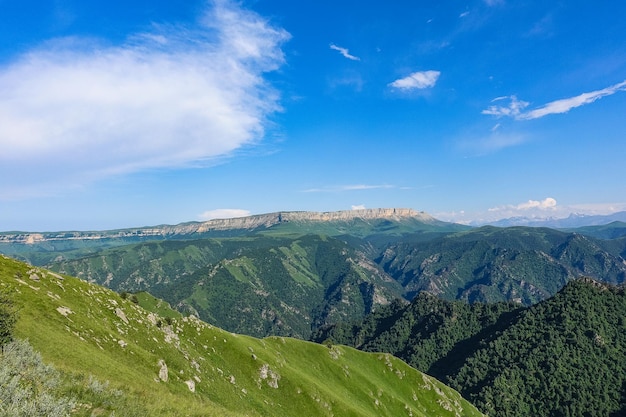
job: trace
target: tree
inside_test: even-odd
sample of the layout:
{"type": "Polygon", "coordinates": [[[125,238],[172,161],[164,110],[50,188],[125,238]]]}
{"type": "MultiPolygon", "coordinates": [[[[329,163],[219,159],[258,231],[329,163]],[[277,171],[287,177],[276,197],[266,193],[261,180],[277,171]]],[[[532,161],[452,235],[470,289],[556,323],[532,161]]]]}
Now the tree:
{"type": "Polygon", "coordinates": [[[0,348],[13,340],[12,336],[15,323],[17,318],[16,315],[16,309],[9,295],[5,292],[0,291],[0,348]]]}

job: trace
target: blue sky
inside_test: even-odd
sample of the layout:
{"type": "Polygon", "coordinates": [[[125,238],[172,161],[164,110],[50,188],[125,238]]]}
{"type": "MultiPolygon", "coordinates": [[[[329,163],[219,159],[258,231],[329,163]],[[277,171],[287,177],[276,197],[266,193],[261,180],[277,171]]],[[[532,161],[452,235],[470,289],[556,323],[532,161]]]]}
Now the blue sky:
{"type": "Polygon", "coordinates": [[[109,229],[293,210],[329,211],[384,207],[407,207],[427,212],[443,220],[466,222],[518,216],[566,217],[570,212],[604,214],[626,209],[626,24],[626,3],[611,1],[456,0],[446,1],[292,1],[284,0],[226,1],[157,1],[0,0],[0,230],[31,231],[109,229]]]}

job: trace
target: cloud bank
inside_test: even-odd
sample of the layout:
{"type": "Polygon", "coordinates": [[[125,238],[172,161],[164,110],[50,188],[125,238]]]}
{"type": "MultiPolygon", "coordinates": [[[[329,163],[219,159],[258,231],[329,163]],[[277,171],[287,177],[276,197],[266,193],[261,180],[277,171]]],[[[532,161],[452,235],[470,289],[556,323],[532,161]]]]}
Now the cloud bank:
{"type": "Polygon", "coordinates": [[[515,205],[508,205],[491,208],[488,209],[489,212],[494,213],[498,212],[510,216],[520,215],[520,213],[538,212],[553,211],[557,210],[557,200],[551,197],[548,197],[543,200],[531,200],[515,205]]]}
{"type": "Polygon", "coordinates": [[[609,203],[589,204],[559,205],[554,198],[548,197],[542,200],[529,200],[524,203],[503,205],[491,208],[484,212],[467,212],[463,211],[434,213],[435,217],[441,220],[467,224],[480,225],[493,222],[504,219],[519,217],[538,220],[555,219],[563,219],[573,214],[584,215],[606,215],[626,210],[626,203],[609,203]]]}
{"type": "Polygon", "coordinates": [[[434,87],[440,75],[439,71],[430,70],[424,71],[415,72],[406,77],[396,80],[388,84],[392,87],[401,90],[407,90],[422,89],[434,87]]]}
{"type": "Polygon", "coordinates": [[[481,114],[492,115],[498,117],[511,117],[518,120],[528,120],[537,119],[549,115],[566,113],[575,108],[592,103],[601,98],[612,95],[620,91],[626,91],[626,80],[622,82],[603,89],[581,94],[577,96],[553,101],[546,104],[533,110],[527,111],[525,110],[529,103],[518,99],[514,96],[498,97],[492,101],[496,102],[509,99],[509,104],[505,106],[497,105],[493,105],[482,111],[481,114]]]}
{"type": "Polygon", "coordinates": [[[78,186],[112,175],[136,172],[142,170],[207,164],[244,146],[254,144],[262,139],[270,116],[280,110],[279,95],[264,79],[264,73],[275,70],[285,62],[281,46],[290,36],[284,30],[273,27],[259,16],[224,1],[216,1],[195,26],[154,26],[150,32],[134,34],[122,45],[108,45],[80,38],[53,40],[21,56],[0,68],[0,175],[11,180],[0,183],[0,199],[20,199],[78,186]]]}
{"type": "Polygon", "coordinates": [[[346,48],[340,47],[333,44],[330,44],[330,49],[338,51],[341,55],[350,60],[359,61],[360,61],[360,58],[356,56],[350,54],[348,49],[346,48]]]}

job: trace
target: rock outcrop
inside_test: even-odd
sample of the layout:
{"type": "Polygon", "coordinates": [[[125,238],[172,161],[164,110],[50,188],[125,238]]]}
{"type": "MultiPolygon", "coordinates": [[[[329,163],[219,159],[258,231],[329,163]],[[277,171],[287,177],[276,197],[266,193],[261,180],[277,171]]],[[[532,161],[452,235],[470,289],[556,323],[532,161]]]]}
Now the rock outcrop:
{"type": "Polygon", "coordinates": [[[215,219],[204,222],[193,222],[170,225],[103,231],[86,231],[52,232],[41,233],[15,232],[0,233],[0,243],[10,243],[33,244],[52,241],[81,240],[95,240],[129,238],[164,238],[174,236],[196,235],[213,231],[222,231],[242,229],[247,230],[270,227],[277,224],[288,222],[300,223],[315,222],[348,221],[359,219],[367,221],[379,219],[400,220],[414,219],[418,221],[429,223],[438,221],[427,213],[405,208],[380,208],[378,209],[367,209],[325,212],[293,211],[278,212],[237,218],[221,219],[215,219]]]}

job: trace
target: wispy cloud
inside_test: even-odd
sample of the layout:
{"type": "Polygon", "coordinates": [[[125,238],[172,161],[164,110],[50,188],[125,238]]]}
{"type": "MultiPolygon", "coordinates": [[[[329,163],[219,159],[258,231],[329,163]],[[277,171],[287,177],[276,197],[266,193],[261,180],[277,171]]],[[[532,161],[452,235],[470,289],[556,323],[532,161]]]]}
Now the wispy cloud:
{"type": "Polygon", "coordinates": [[[59,188],[77,186],[112,175],[130,173],[148,169],[177,167],[207,163],[263,139],[269,115],[280,110],[279,95],[264,79],[264,73],[278,68],[285,60],[280,46],[290,37],[284,30],[273,27],[259,16],[226,1],[216,1],[197,26],[156,26],[148,33],[132,34],[124,44],[111,46],[80,38],[53,40],[37,49],[28,52],[0,68],[0,176],[11,179],[0,184],[0,199],[26,197],[59,188]]]}
{"type": "Polygon", "coordinates": [[[527,136],[518,132],[511,133],[504,131],[499,124],[493,127],[489,133],[482,135],[473,134],[468,136],[463,136],[463,138],[457,141],[457,148],[464,153],[468,153],[472,157],[488,155],[505,149],[523,144],[529,140],[527,136]]]}
{"type": "Polygon", "coordinates": [[[242,209],[215,209],[213,210],[205,211],[198,216],[199,219],[204,221],[208,220],[217,219],[226,219],[233,218],[246,217],[251,215],[250,211],[242,209]]]}
{"type": "Polygon", "coordinates": [[[358,92],[362,90],[365,83],[362,76],[357,72],[350,71],[346,71],[346,72],[336,77],[329,80],[329,86],[334,89],[344,87],[348,87],[358,92]]]}
{"type": "Polygon", "coordinates": [[[434,87],[440,75],[440,71],[429,70],[427,71],[421,71],[415,72],[406,77],[398,79],[390,83],[389,82],[389,86],[399,89],[403,90],[422,89],[434,87]]]}
{"type": "Polygon", "coordinates": [[[462,12],[459,16],[461,18],[468,16],[471,13],[468,11],[464,11],[466,12],[462,12]]]}
{"type": "Polygon", "coordinates": [[[526,36],[549,36],[552,34],[554,25],[553,20],[553,16],[550,14],[548,14],[535,23],[531,29],[527,32],[526,36]]]}
{"type": "Polygon", "coordinates": [[[334,44],[330,44],[330,49],[338,51],[341,55],[348,59],[356,61],[360,61],[360,58],[356,56],[350,54],[348,49],[346,48],[341,47],[334,44]]]}
{"type": "Polygon", "coordinates": [[[500,97],[493,100],[494,101],[509,100],[509,104],[504,106],[498,105],[493,105],[482,111],[482,114],[493,115],[499,117],[507,116],[519,120],[528,120],[537,119],[549,115],[566,113],[571,109],[592,103],[601,98],[612,95],[620,91],[626,91],[626,80],[622,82],[603,89],[581,94],[574,97],[553,101],[546,104],[533,110],[527,111],[525,110],[529,103],[518,99],[514,96],[500,97]]]}
{"type": "Polygon", "coordinates": [[[385,185],[375,185],[357,184],[355,185],[349,185],[331,186],[319,188],[314,188],[303,190],[303,192],[311,193],[318,192],[333,192],[356,191],[360,190],[383,189],[387,189],[396,188],[396,186],[384,184],[385,185]]]}
{"type": "Polygon", "coordinates": [[[601,98],[612,95],[619,91],[626,91],[626,81],[625,81],[603,89],[581,94],[577,96],[569,98],[553,101],[539,108],[520,115],[520,118],[529,120],[539,118],[548,115],[565,113],[574,108],[592,103],[601,98]]]}
{"type": "Polygon", "coordinates": [[[623,202],[619,203],[611,203],[579,204],[575,204],[570,206],[571,212],[575,212],[580,214],[597,215],[602,215],[611,214],[622,211],[626,211],[626,203],[623,202]]]}
{"type": "Polygon", "coordinates": [[[518,100],[516,96],[512,95],[513,96],[505,96],[496,98],[491,101],[494,102],[498,102],[506,100],[509,100],[509,104],[505,106],[498,105],[494,105],[490,106],[486,109],[481,112],[482,114],[491,115],[498,116],[496,117],[507,116],[517,118],[522,112],[530,103],[520,100],[518,100]]]}

